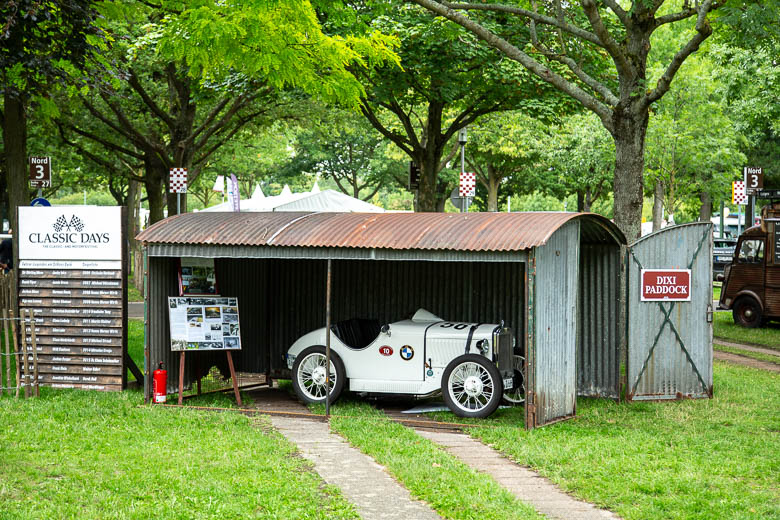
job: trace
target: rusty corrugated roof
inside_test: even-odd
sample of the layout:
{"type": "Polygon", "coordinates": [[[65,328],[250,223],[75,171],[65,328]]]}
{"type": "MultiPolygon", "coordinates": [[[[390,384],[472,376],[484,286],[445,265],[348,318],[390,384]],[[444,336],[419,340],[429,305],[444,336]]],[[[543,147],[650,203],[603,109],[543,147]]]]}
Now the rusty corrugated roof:
{"type": "Polygon", "coordinates": [[[621,243],[625,243],[623,236],[614,224],[602,216],[584,213],[540,212],[518,213],[344,213],[247,212],[243,213],[188,213],[171,217],[155,224],[139,234],[137,239],[147,243],[196,244],[258,246],[325,247],[473,251],[519,251],[543,245],[556,230],[572,219],[583,218],[598,224],[613,234],[621,243]]]}

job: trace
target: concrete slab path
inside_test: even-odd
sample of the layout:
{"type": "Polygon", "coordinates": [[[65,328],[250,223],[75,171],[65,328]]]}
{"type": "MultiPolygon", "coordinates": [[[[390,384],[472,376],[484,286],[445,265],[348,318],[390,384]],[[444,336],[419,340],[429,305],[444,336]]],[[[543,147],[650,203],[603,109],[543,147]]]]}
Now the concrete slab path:
{"type": "Polygon", "coordinates": [[[578,500],[563,492],[552,482],[536,473],[509,460],[495,450],[464,434],[416,429],[418,434],[440,445],[472,468],[489,475],[500,484],[514,494],[518,499],[531,505],[539,512],[552,519],[571,520],[590,520],[619,519],[619,517],[610,511],[599,509],[592,504],[578,500]]]}
{"type": "Polygon", "coordinates": [[[271,421],[274,427],[288,439],[297,445],[303,457],[313,462],[315,471],[328,483],[339,488],[346,499],[355,505],[358,512],[364,520],[441,520],[439,516],[425,503],[412,498],[408,490],[395,481],[384,469],[372,459],[351,446],[342,438],[330,432],[327,423],[303,419],[272,416],[271,421]]]}

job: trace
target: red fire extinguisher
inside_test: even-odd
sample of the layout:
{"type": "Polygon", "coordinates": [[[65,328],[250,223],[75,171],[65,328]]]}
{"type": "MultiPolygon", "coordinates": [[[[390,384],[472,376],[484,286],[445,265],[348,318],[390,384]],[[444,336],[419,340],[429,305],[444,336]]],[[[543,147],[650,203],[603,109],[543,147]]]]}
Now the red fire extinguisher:
{"type": "Polygon", "coordinates": [[[160,361],[158,369],[153,372],[153,403],[165,403],[167,395],[167,371],[163,369],[163,363],[160,361]]]}

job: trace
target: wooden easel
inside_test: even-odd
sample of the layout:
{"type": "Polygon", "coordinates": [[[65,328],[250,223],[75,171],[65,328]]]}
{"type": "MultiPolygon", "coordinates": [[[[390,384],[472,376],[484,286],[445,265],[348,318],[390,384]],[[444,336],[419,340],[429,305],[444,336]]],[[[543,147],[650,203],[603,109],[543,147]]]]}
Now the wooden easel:
{"type": "MultiPolygon", "coordinates": [[[[236,375],[232,358],[232,354],[230,350],[226,350],[225,352],[227,356],[228,363],[234,392],[238,406],[242,406],[236,375]]],[[[178,383],[178,404],[182,406],[183,398],[184,374],[185,366],[185,357],[186,351],[182,350],[180,354],[179,378],[178,383]]],[[[197,394],[200,395],[201,391],[201,378],[198,376],[197,383],[197,394]]]]}

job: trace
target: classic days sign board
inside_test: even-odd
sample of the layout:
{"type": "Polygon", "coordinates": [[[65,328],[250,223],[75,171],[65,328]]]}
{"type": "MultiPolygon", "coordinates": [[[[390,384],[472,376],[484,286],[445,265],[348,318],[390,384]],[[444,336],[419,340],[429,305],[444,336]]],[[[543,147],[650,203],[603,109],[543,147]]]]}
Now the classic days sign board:
{"type": "Polygon", "coordinates": [[[123,248],[122,207],[59,206],[55,207],[19,207],[19,307],[32,310],[35,324],[25,324],[25,332],[30,342],[33,325],[36,333],[40,383],[53,387],[119,391],[124,383],[124,355],[126,348],[126,323],[124,297],[125,283],[122,266],[123,248]]]}

